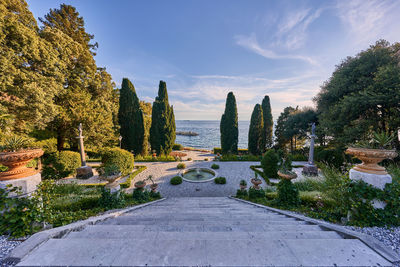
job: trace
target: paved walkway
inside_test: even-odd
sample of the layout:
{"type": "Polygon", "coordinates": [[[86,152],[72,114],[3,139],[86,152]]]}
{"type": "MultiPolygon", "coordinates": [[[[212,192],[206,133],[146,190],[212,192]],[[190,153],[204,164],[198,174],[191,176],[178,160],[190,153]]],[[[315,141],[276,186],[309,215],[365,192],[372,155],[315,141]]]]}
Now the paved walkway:
{"type": "Polygon", "coordinates": [[[23,259],[17,266],[96,266],[100,265],[115,266],[301,266],[391,266],[390,263],[358,239],[344,239],[337,232],[323,230],[319,226],[245,203],[224,197],[214,198],[171,198],[102,222],[95,225],[89,225],[77,232],[71,232],[65,236],[45,242],[23,259]]]}

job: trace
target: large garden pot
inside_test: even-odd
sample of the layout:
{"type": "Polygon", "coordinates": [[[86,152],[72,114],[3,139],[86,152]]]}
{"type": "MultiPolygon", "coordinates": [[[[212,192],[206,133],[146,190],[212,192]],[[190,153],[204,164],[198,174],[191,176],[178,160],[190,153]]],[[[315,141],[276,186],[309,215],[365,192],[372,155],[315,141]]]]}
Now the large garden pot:
{"type": "Polygon", "coordinates": [[[152,185],[151,183],[150,188],[152,192],[156,192],[157,188],[158,188],[158,184],[156,183],[153,184],[152,185]]]}
{"type": "Polygon", "coordinates": [[[240,185],[240,189],[243,190],[245,190],[247,187],[247,185],[240,185]]]}
{"type": "Polygon", "coordinates": [[[353,155],[358,158],[363,162],[357,165],[353,169],[361,172],[380,175],[386,175],[387,173],[384,167],[379,166],[378,164],[385,159],[391,159],[396,158],[397,154],[395,150],[376,149],[358,148],[351,147],[346,150],[347,154],[353,155]]]}
{"type": "Polygon", "coordinates": [[[257,179],[257,180],[253,178],[252,180],[251,178],[251,182],[253,183],[255,189],[259,189],[259,185],[263,182],[259,179],[257,179]]]}
{"type": "Polygon", "coordinates": [[[34,175],[39,171],[31,167],[27,169],[26,164],[33,159],[42,156],[44,152],[42,149],[29,149],[31,150],[26,150],[14,152],[0,152],[0,164],[4,165],[4,166],[8,167],[8,170],[4,172],[0,172],[0,181],[12,180],[26,177],[34,175]]]}
{"type": "Polygon", "coordinates": [[[282,178],[282,179],[291,180],[297,178],[297,174],[293,172],[294,173],[284,173],[280,171],[278,171],[278,176],[282,178]]]}
{"type": "Polygon", "coordinates": [[[134,184],[135,188],[142,190],[143,190],[146,185],[146,182],[142,182],[140,181],[138,182],[137,182],[134,184]]]}

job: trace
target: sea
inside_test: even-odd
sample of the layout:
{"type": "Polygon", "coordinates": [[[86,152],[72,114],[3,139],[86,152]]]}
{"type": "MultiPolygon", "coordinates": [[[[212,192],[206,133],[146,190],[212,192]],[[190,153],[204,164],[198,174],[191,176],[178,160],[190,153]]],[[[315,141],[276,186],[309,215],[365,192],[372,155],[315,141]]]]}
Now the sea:
{"type": "MultiPolygon", "coordinates": [[[[220,120],[176,120],[176,131],[182,131],[187,132],[191,131],[199,134],[198,136],[187,136],[177,135],[175,143],[181,144],[186,147],[190,147],[206,149],[212,149],[215,147],[221,147],[220,140],[220,120]]],[[[248,148],[248,141],[249,121],[238,121],[239,133],[238,148],[248,148]]]]}

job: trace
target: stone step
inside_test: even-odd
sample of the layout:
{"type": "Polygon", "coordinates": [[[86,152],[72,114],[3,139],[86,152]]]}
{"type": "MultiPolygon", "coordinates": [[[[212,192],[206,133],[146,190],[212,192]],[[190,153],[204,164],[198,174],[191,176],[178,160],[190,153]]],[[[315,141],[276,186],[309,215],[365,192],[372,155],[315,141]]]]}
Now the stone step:
{"type": "Polygon", "coordinates": [[[257,215],[259,214],[253,215],[244,216],[228,215],[223,215],[201,214],[194,214],[190,215],[180,214],[173,215],[145,214],[142,215],[138,214],[131,214],[127,215],[122,215],[117,218],[129,218],[133,220],[137,219],[142,220],[230,220],[247,221],[258,220],[262,221],[271,220],[296,220],[296,219],[284,216],[274,215],[257,215]]]}
{"type": "Polygon", "coordinates": [[[185,220],[184,219],[180,220],[167,219],[165,220],[153,219],[143,220],[139,218],[122,217],[109,220],[103,222],[102,224],[107,225],[123,224],[126,225],[169,225],[173,226],[190,225],[211,226],[215,226],[246,225],[250,225],[254,227],[257,227],[261,225],[307,225],[308,223],[303,221],[299,221],[287,219],[265,220],[230,220],[226,219],[216,220],[193,220],[189,219],[185,220]]]}
{"type": "Polygon", "coordinates": [[[74,239],[51,239],[37,248],[34,252],[25,257],[17,266],[96,266],[100,265],[117,266],[249,266],[300,266],[391,266],[391,264],[360,241],[355,239],[294,239],[262,240],[258,239],[246,240],[162,240],[156,239],[152,240],[108,239],[74,239]]]}
{"type": "Polygon", "coordinates": [[[130,226],[110,225],[97,225],[93,226],[88,226],[83,230],[79,232],[71,232],[63,238],[81,238],[120,239],[118,238],[127,239],[132,239],[136,240],[141,239],[146,239],[150,240],[157,239],[174,240],[172,239],[181,240],[216,240],[257,239],[297,239],[301,238],[318,239],[341,239],[342,237],[337,233],[333,231],[286,231],[264,232],[157,232],[135,231],[130,226]]]}
{"type": "Polygon", "coordinates": [[[257,226],[251,225],[180,225],[182,224],[174,225],[132,225],[128,222],[121,222],[117,223],[109,222],[111,223],[101,225],[117,225],[130,226],[132,230],[139,231],[151,231],[155,232],[159,231],[176,232],[255,232],[278,231],[318,231],[322,229],[316,225],[285,225],[281,224],[277,225],[272,224],[256,225],[257,226]]]}

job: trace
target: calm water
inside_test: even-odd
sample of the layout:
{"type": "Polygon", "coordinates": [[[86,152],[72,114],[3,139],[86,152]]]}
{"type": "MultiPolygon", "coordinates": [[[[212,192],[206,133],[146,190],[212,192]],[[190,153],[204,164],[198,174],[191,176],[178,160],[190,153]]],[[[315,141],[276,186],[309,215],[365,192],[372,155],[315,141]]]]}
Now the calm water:
{"type": "MultiPolygon", "coordinates": [[[[198,136],[186,136],[176,135],[176,143],[182,144],[184,146],[199,148],[211,149],[215,147],[220,147],[220,121],[210,121],[180,120],[176,120],[176,131],[183,131],[187,132],[190,131],[195,132],[199,134],[198,136]]],[[[239,148],[247,148],[248,144],[248,139],[249,121],[239,121],[239,148]]]]}

